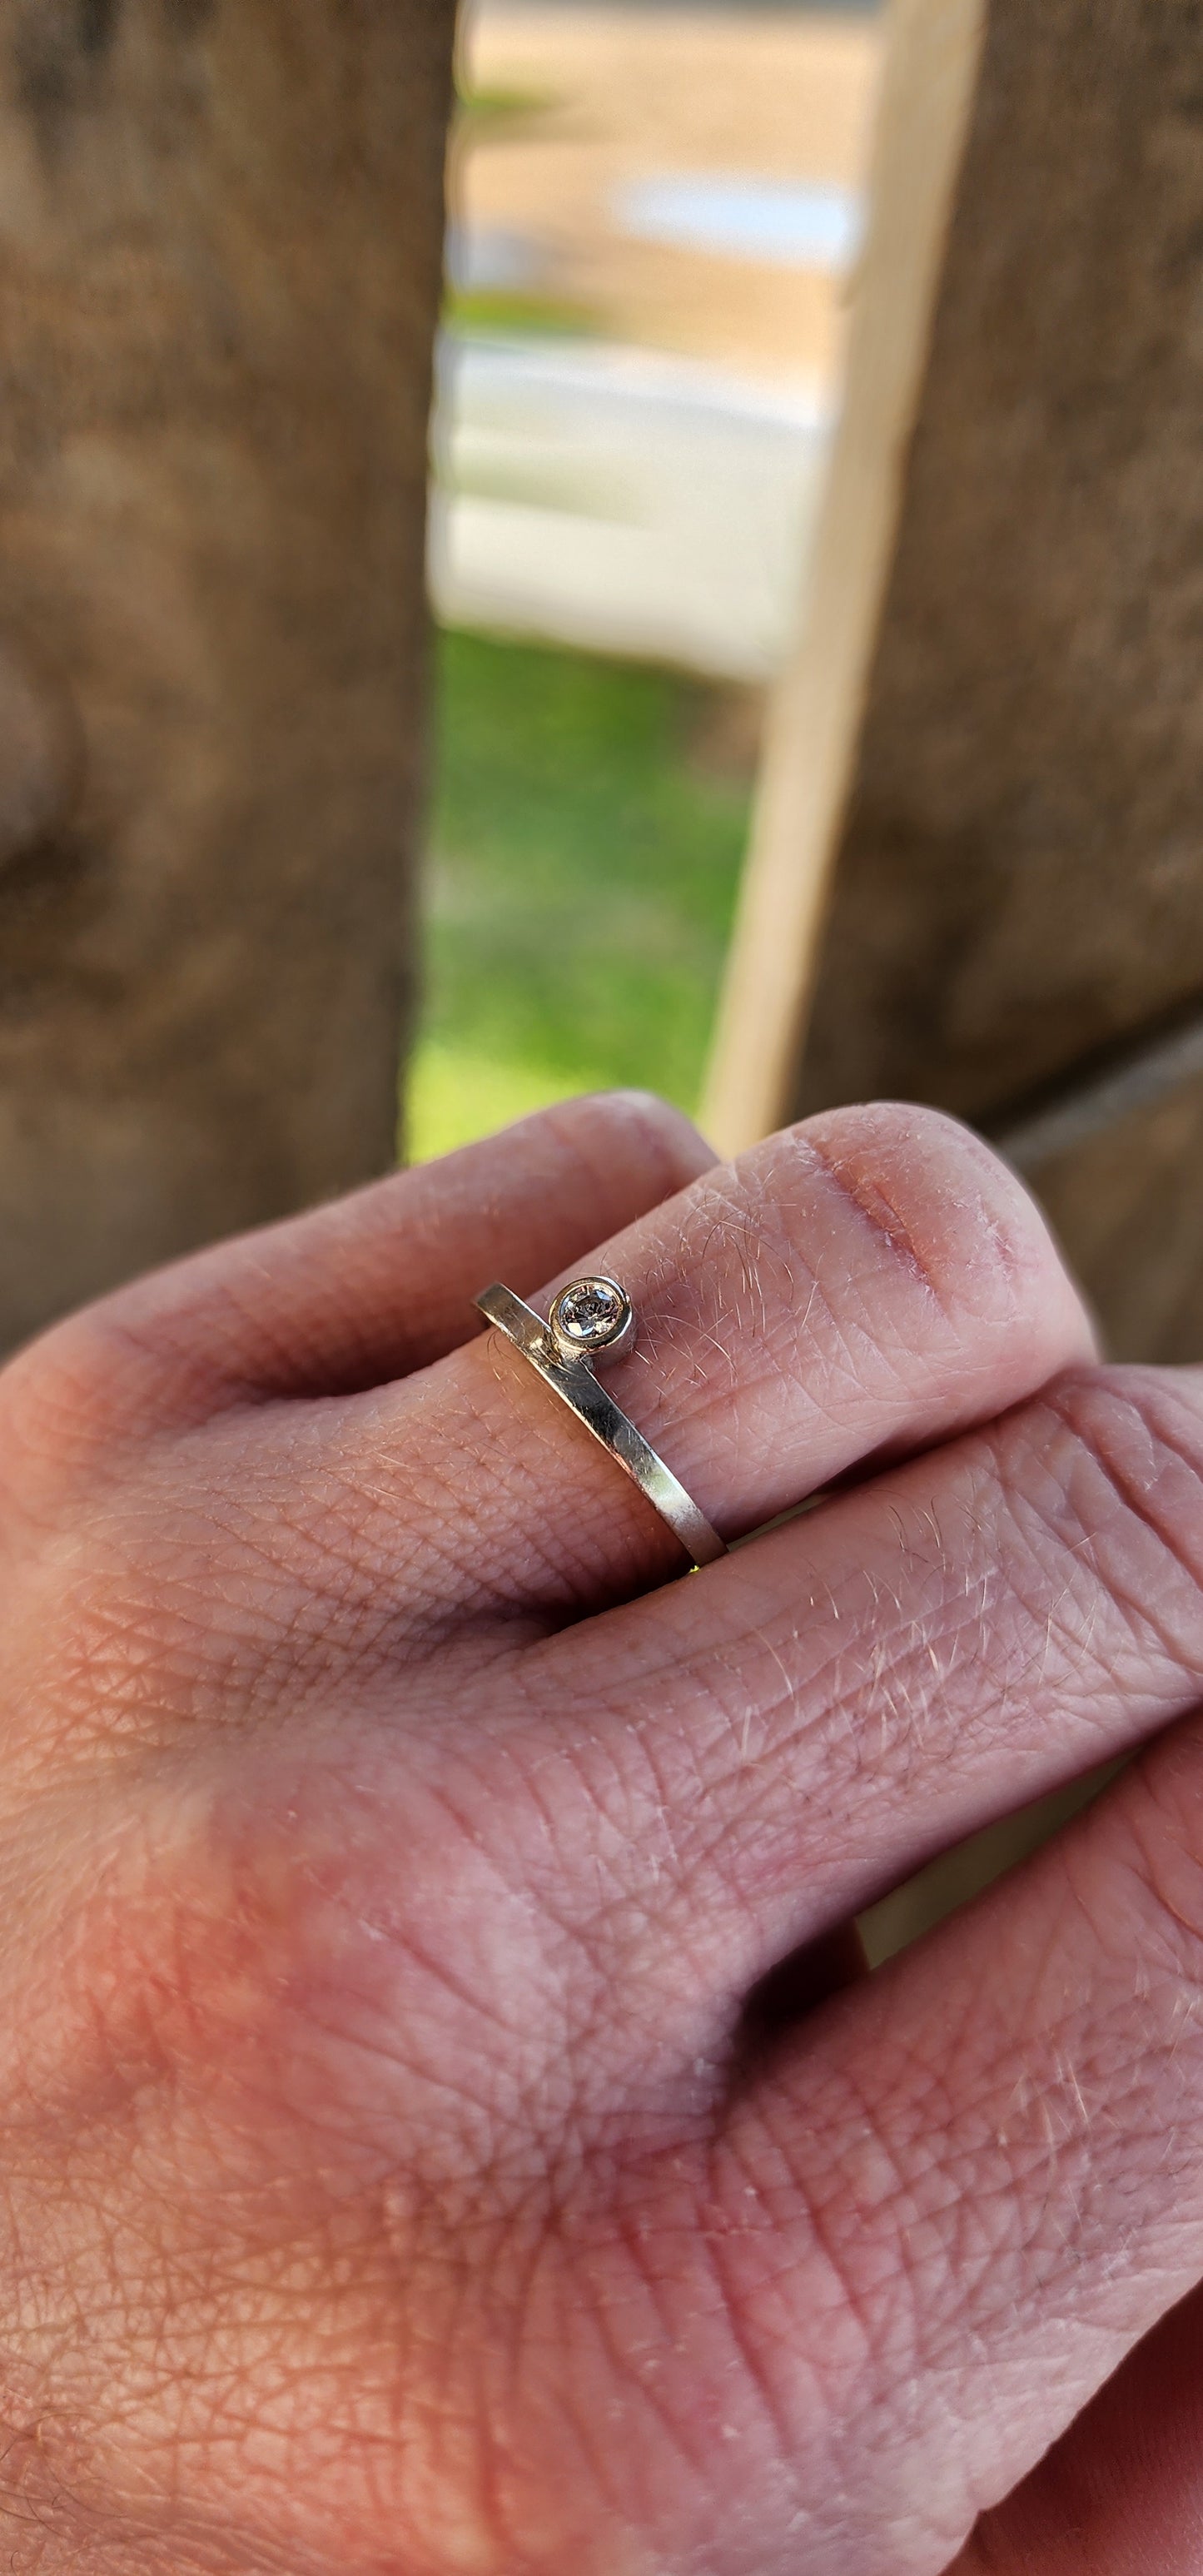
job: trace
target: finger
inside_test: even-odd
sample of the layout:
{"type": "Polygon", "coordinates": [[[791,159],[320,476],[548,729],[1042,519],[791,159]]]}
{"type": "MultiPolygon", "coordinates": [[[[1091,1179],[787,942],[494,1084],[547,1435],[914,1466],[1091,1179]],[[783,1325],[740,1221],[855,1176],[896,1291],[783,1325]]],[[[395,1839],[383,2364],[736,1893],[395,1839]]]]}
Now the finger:
{"type": "Polygon", "coordinates": [[[118,1414],[129,1424],[199,1417],[245,1395],[328,1394],[371,1385],[426,1365],[476,1331],[470,1299],[486,1277],[501,1268],[528,1288],[587,1249],[601,1227],[625,1224],[703,1170],[714,1157],[683,1115],[645,1094],[621,1093],[579,1099],[531,1116],[498,1136],[373,1185],[343,1200],[207,1251],[129,1286],[44,1336],[7,1374],[9,1405],[36,1388],[40,1406],[59,1405],[67,1428],[118,1414]]]}
{"type": "MultiPolygon", "coordinates": [[[[606,1384],[728,1540],[764,1522],[870,1452],[926,1444],[1017,1400],[1090,1345],[1089,1327],[1036,1209],[1016,1181],[974,1137],[934,1112],[890,1107],[836,1112],[770,1141],[697,1182],[588,1258],[628,1287],[641,1319],[638,1347],[606,1372],[606,1384]]],[[[326,1468],[367,1552],[381,1551],[440,1616],[449,1601],[560,1613],[680,1571],[681,1546],[649,1505],[503,1337],[492,1331],[421,1380],[410,1380],[327,1423],[326,1468]]]]}
{"type": "Polygon", "coordinates": [[[805,2554],[809,2576],[900,2576],[900,2569],[943,2567],[981,2514],[1011,2490],[1147,2331],[1203,2276],[1203,2011],[1203,1730],[1194,1719],[1149,1750],[1101,1802],[1017,1875],[822,2015],[729,2115],[720,2154],[705,2157],[710,2257],[764,2408],[805,2480],[819,2387],[842,2431],[822,2464],[851,2504],[834,2552],[820,2533],[805,2554]]]}
{"type": "Polygon", "coordinates": [[[995,1424],[875,1478],[682,1585],[543,1642],[525,1656],[520,1673],[528,1717],[514,1756],[535,1766],[552,1730],[604,1809],[644,1819],[630,1838],[635,1915],[653,1914],[671,1947],[702,1917],[733,1992],[787,1951],[861,1911],[933,1857],[986,1824],[1136,1746],[1196,1705],[1203,1685],[1203,1371],[1091,1370],[1070,1373],[995,1424]]]}
{"type": "Polygon", "coordinates": [[[1020,2486],[981,2521],[947,2576],[1186,2576],[1203,2565],[1203,2292],[1194,2292],[1144,2340],[1020,2486]]]}

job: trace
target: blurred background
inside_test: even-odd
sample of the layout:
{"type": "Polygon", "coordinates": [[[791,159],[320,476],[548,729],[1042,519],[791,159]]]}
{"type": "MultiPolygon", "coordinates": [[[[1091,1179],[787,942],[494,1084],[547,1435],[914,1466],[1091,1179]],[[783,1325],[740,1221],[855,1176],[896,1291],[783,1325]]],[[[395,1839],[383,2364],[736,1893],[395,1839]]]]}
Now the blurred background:
{"type": "Polygon", "coordinates": [[[858,254],[883,27],[871,5],[594,5],[594,0],[476,0],[461,21],[449,170],[447,289],[436,367],[429,577],[439,630],[437,727],[422,1014],[407,1086],[406,1144],[417,1159],[442,1151],[550,1099],[608,1083],[648,1084],[695,1112],[747,832],[766,690],[785,661],[801,615],[811,536],[841,390],[850,279],[858,254]]]}

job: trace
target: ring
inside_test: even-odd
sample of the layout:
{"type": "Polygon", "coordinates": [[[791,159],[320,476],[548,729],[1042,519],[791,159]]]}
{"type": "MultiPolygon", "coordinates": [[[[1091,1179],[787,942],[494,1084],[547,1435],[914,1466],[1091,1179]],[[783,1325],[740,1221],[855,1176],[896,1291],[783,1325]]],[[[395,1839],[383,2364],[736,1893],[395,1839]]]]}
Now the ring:
{"type": "Polygon", "coordinates": [[[634,1306],[626,1291],[610,1277],[590,1276],[573,1281],[556,1296],[547,1324],[514,1292],[499,1282],[488,1286],[473,1300],[478,1310],[500,1330],[639,1487],[680,1541],[696,1569],[728,1553],[725,1544],[663,1460],[602,1387],[594,1374],[594,1361],[616,1358],[633,1348],[637,1330],[634,1306]]]}

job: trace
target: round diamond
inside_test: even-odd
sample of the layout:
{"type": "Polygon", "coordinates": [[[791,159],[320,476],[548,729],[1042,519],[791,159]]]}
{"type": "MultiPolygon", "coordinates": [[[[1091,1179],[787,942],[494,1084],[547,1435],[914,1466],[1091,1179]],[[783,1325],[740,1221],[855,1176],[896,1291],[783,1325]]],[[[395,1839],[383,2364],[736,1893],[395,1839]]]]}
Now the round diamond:
{"type": "Polygon", "coordinates": [[[608,1347],[626,1330],[631,1314],[630,1301],[617,1283],[601,1276],[574,1281],[556,1300],[551,1313],[551,1328],[558,1342],[577,1353],[591,1353],[608,1347]]]}

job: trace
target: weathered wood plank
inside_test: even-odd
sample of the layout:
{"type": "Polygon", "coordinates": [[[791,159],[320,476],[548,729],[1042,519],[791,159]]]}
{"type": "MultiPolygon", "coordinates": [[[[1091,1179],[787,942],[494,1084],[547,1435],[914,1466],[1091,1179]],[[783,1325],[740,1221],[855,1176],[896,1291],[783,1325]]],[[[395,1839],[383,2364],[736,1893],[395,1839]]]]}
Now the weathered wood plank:
{"type": "Polygon", "coordinates": [[[901,517],[796,1101],[804,1107],[873,1090],[934,1099],[997,1125],[1032,1090],[1203,992],[1203,47],[1203,20],[1191,1],[993,0],[901,517]]]}
{"type": "Polygon", "coordinates": [[[1113,1120],[1055,1152],[1017,1157],[1095,1305],[1110,1357],[1176,1363],[1203,1357],[1203,1071],[1184,1076],[1160,1097],[1119,1110],[1113,1120]]]}
{"type": "MultiPolygon", "coordinates": [[[[794,888],[776,933],[789,947],[766,983],[768,1026],[746,1008],[717,1123],[727,1144],[799,1111],[876,1093],[938,1101],[1004,1139],[1042,1103],[1203,1006],[1203,62],[1203,19],[1189,1],[992,0],[878,629],[861,697],[845,689],[843,723],[862,711],[842,796],[817,832],[802,799],[775,818],[775,879],[794,888]],[[818,943],[814,923],[822,887],[831,895],[818,943]]],[[[1194,1074],[1184,1065],[1180,1095],[1122,1103],[1119,1128],[1039,1155],[1028,1132],[1026,1163],[1093,1295],[1113,1347],[1151,1357],[1203,1353],[1202,1237],[1191,1212],[1203,1185],[1203,1121],[1194,1074]]],[[[762,952],[775,938],[771,904],[758,924],[762,952]]]]}
{"type": "Polygon", "coordinates": [[[186,1245],[345,1185],[384,1166],[393,1153],[395,1071],[411,947],[408,876],[420,777],[426,409],[440,260],[443,139],[452,37],[450,0],[11,0],[0,42],[0,1347],[91,1290],[186,1245]]]}

